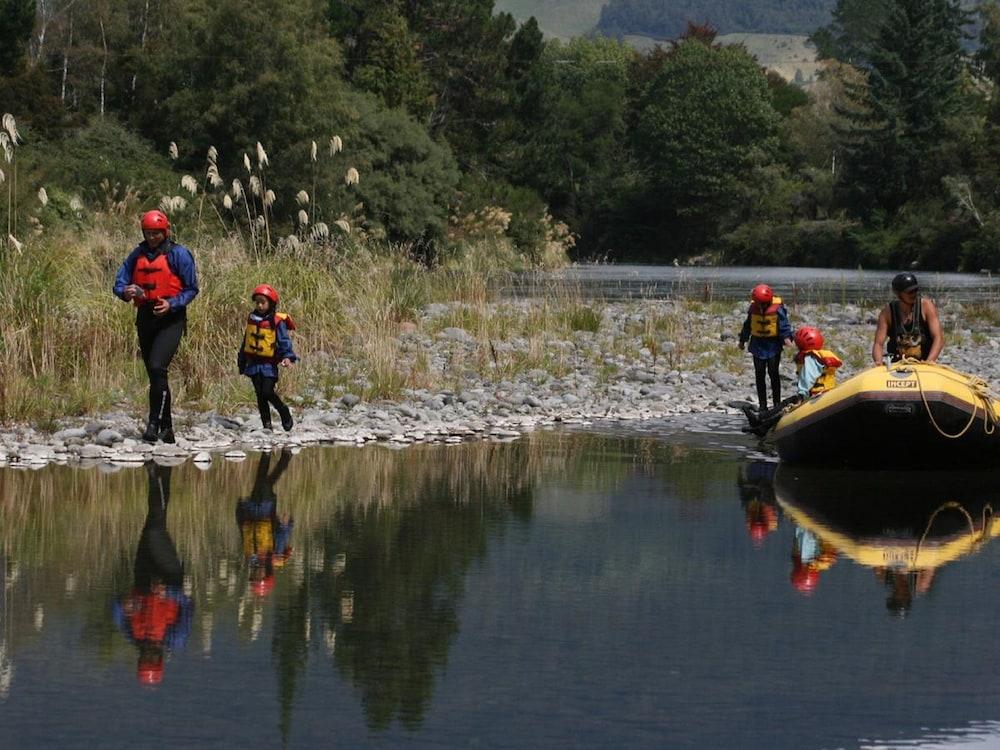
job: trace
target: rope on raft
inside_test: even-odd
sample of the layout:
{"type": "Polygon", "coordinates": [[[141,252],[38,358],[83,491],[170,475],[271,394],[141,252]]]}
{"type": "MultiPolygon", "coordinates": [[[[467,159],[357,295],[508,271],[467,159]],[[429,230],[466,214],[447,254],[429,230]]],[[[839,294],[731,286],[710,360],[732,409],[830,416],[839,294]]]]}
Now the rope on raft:
{"type": "Polygon", "coordinates": [[[904,367],[908,364],[919,364],[936,368],[941,376],[966,386],[972,395],[973,411],[967,424],[957,433],[947,433],[936,421],[927,399],[919,368],[913,368],[916,377],[922,400],[931,423],[938,433],[948,439],[959,439],[974,425],[980,407],[983,411],[984,433],[990,436],[996,432],[999,420],[994,403],[997,398],[987,381],[980,377],[963,373],[943,364],[918,360],[905,357],[896,364],[904,367]]]}

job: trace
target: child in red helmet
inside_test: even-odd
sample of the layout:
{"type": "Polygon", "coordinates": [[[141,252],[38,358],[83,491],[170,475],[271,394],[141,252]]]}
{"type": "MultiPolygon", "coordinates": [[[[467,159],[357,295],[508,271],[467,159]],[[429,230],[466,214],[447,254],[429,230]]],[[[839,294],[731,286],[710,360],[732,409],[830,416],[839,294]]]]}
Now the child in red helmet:
{"type": "Polygon", "coordinates": [[[810,398],[836,386],[836,371],[843,363],[832,351],[824,349],[824,338],[819,329],[811,326],[802,326],[795,332],[794,341],[799,351],[795,358],[798,380],[798,394],[801,399],[810,398]]]}
{"type": "Polygon", "coordinates": [[[771,287],[765,284],[758,284],[751,292],[751,302],[739,338],[739,346],[742,350],[749,340],[749,350],[753,357],[757,392],[760,410],[767,410],[767,385],[765,381],[765,374],[769,376],[773,401],[772,406],[777,406],[781,401],[779,367],[783,345],[791,345],[792,330],[787,311],[780,298],[775,296],[771,287]]]}
{"type": "Polygon", "coordinates": [[[277,312],[279,296],[274,288],[266,284],[261,284],[254,289],[251,296],[254,306],[248,317],[238,356],[239,372],[251,379],[254,387],[263,429],[272,430],[270,406],[274,406],[280,416],[282,428],[287,432],[294,425],[290,411],[274,390],[278,377],[278,367],[288,367],[299,359],[293,350],[289,331],[296,327],[288,314],[277,312]]]}

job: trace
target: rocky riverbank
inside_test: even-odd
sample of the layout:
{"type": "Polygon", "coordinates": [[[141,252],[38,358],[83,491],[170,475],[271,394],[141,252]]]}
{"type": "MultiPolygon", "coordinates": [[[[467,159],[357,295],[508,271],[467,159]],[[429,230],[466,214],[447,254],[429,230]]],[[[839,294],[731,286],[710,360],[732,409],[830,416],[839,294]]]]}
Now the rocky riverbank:
{"type": "MultiPolygon", "coordinates": [[[[0,466],[35,468],[52,463],[113,467],[141,464],[150,459],[167,463],[193,462],[204,467],[220,457],[239,461],[249,451],[281,446],[380,443],[396,447],[428,442],[455,443],[473,439],[512,440],[535,428],[563,424],[585,424],[600,420],[627,423],[705,413],[729,414],[736,426],[744,417],[726,402],[756,399],[750,356],[737,348],[737,336],[746,310],[743,304],[648,301],[628,303],[589,303],[582,327],[566,337],[539,331],[529,337],[493,335],[499,328],[469,330],[454,325],[456,305],[427,305],[417,322],[400,326],[394,354],[401,373],[420,366],[450,387],[401,389],[399,399],[372,401],[361,398],[368,384],[362,380],[323,392],[317,384],[292,401],[296,424],[291,432],[263,432],[255,409],[227,415],[179,410],[175,418],[177,444],[147,445],[140,440],[140,415],[120,411],[83,419],[63,420],[50,431],[26,424],[0,429],[0,466]],[[538,365],[524,369],[525,360],[538,365]]],[[[876,311],[858,306],[801,306],[791,311],[793,325],[810,324],[822,328],[828,345],[845,359],[841,380],[867,366],[876,311]]],[[[1000,329],[983,321],[969,325],[960,306],[941,311],[948,338],[941,362],[1000,383],[1000,329]]],[[[530,314],[533,300],[491,304],[486,317],[530,314]]],[[[791,351],[781,364],[786,396],[794,391],[791,351]]],[[[312,355],[328,361],[330,368],[348,371],[352,365],[320,352],[312,355]]]]}

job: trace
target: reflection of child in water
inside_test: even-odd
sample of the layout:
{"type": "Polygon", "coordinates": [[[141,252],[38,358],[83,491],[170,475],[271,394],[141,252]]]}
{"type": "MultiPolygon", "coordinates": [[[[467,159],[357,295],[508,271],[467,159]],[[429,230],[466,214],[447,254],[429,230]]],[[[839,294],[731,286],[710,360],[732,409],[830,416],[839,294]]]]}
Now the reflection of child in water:
{"type": "Polygon", "coordinates": [[[251,589],[254,593],[263,596],[270,592],[274,584],[274,569],[282,566],[292,553],[290,538],[294,522],[286,512],[279,517],[277,510],[277,499],[274,489],[275,484],[287,468],[291,455],[289,451],[282,451],[274,471],[269,473],[271,456],[268,452],[261,455],[251,496],[239,500],[236,509],[236,517],[242,539],[244,556],[248,563],[251,589]]]}
{"type": "Polygon", "coordinates": [[[811,595],[818,585],[820,573],[828,569],[836,562],[838,554],[834,548],[806,529],[796,526],[795,530],[792,555],[792,568],[790,580],[794,588],[804,595],[811,595]]]}
{"type": "Polygon", "coordinates": [[[754,461],[742,466],[737,479],[741,503],[744,509],[747,531],[754,545],[760,547],[767,536],[778,528],[779,512],[773,495],[773,477],[777,464],[772,462],[754,461]]]}
{"type": "Polygon", "coordinates": [[[193,601],[183,593],[183,569],[166,527],[166,510],[169,500],[171,468],[148,462],[146,468],[149,482],[147,515],[136,552],[133,589],[113,604],[113,618],[117,626],[139,649],[137,677],[144,684],[154,685],[162,682],[165,648],[175,649],[184,646],[190,632],[193,613],[193,601]]]}

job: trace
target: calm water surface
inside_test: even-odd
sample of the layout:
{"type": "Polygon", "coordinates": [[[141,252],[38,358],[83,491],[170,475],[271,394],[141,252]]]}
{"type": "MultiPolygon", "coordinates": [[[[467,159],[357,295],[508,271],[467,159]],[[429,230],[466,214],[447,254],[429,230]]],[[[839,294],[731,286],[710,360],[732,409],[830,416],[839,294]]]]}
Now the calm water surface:
{"type": "MultiPolygon", "coordinates": [[[[514,280],[506,289],[507,293],[518,296],[550,295],[561,290],[587,297],[613,300],[691,298],[704,300],[745,301],[753,285],[764,282],[771,284],[786,302],[823,304],[834,303],[883,303],[891,298],[890,283],[895,271],[780,267],[689,267],[630,265],[583,265],[552,272],[525,274],[514,280]]],[[[916,273],[924,291],[935,298],[959,302],[997,302],[1000,297],[1000,277],[980,274],[939,273],[917,269],[916,273]]]]}
{"type": "Polygon", "coordinates": [[[646,434],[540,433],[515,442],[389,450],[318,448],[296,454],[253,454],[245,463],[102,471],[60,468],[0,474],[0,533],[4,579],[0,636],[0,747],[409,746],[446,747],[939,747],[1000,742],[997,574],[1000,558],[991,508],[1000,506],[1000,480],[987,475],[873,474],[795,470],[759,459],[741,434],[664,428],[646,434]]]}

